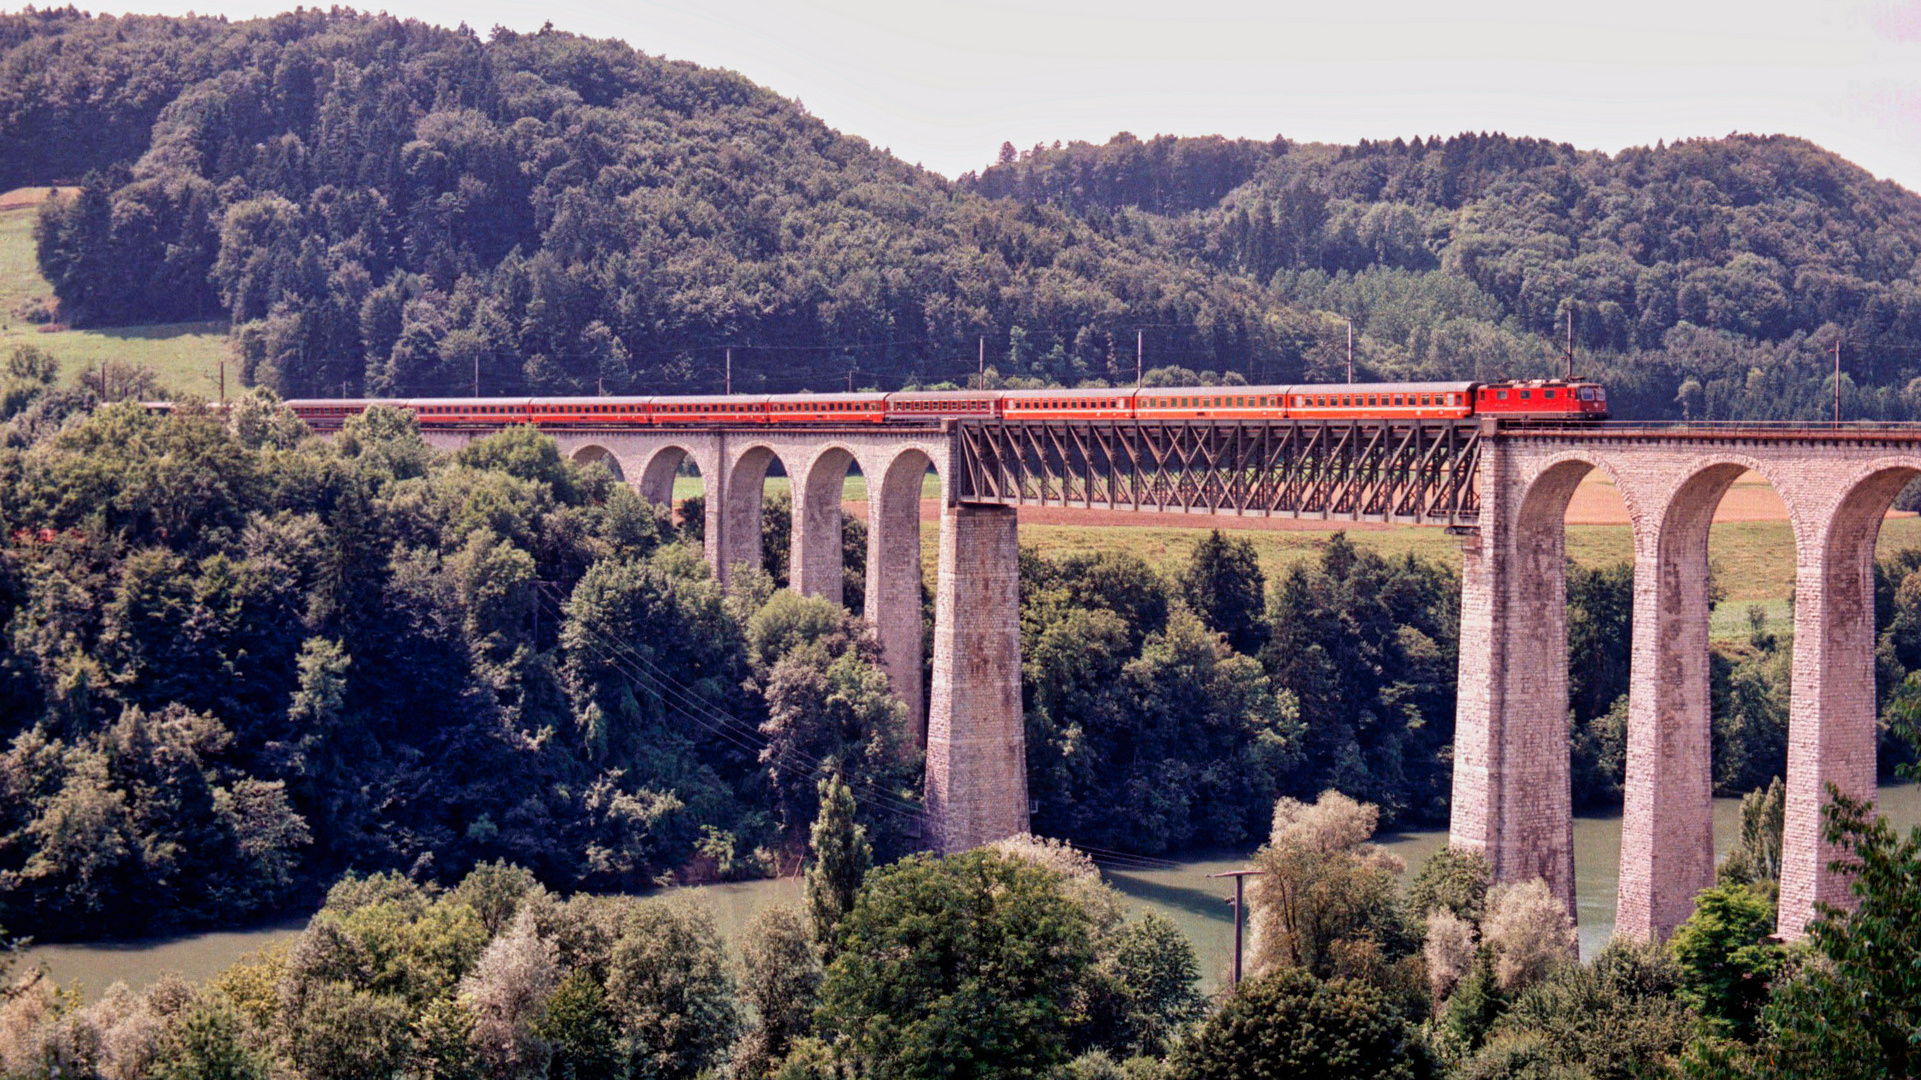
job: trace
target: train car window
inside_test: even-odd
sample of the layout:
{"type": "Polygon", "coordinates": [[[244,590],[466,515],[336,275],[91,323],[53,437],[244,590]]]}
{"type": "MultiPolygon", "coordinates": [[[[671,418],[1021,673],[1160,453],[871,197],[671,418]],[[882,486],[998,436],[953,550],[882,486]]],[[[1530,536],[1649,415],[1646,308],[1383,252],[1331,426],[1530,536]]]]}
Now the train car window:
{"type": "Polygon", "coordinates": [[[1531,399],[1532,393],[1530,390],[1521,390],[1519,394],[1521,400],[1527,400],[1531,399]]]}
{"type": "Polygon", "coordinates": [[[1496,393],[1497,400],[1506,401],[1508,398],[1508,391],[1504,390],[1501,390],[1496,393]]]}
{"type": "Polygon", "coordinates": [[[1544,399],[1554,399],[1557,397],[1557,393],[1554,389],[1543,390],[1543,395],[1544,399]]]}
{"type": "Polygon", "coordinates": [[[1592,388],[1581,388],[1579,391],[1579,400],[1588,401],[1594,400],[1594,392],[1592,388]]]}

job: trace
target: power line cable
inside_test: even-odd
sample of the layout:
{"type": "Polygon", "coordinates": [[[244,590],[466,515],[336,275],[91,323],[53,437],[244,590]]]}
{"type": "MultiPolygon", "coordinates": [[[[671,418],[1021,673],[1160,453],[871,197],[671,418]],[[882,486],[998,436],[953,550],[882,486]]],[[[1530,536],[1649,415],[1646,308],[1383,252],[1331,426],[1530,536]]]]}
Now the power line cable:
{"type": "MultiPolygon", "coordinates": [[[[687,697],[689,690],[674,695],[679,702],[668,700],[669,695],[662,693],[663,703],[702,729],[754,754],[757,762],[768,763],[763,754],[771,746],[757,745],[744,739],[741,732],[753,730],[751,724],[729,717],[738,731],[703,717],[687,703],[699,699],[687,697]]],[[[866,787],[870,796],[863,800],[872,809],[912,821],[919,821],[920,808],[892,796],[866,777],[845,777],[853,788],[866,787]]],[[[658,678],[649,678],[622,664],[597,642],[589,641],[589,646],[606,662],[635,682],[644,686],[652,682],[657,693],[661,689],[658,678]]],[[[775,763],[792,765],[795,761],[812,769],[821,768],[825,762],[794,748],[781,748],[775,763]]]]}
{"type": "MultiPolygon", "coordinates": [[[[594,640],[588,642],[601,657],[639,684],[653,686],[665,705],[678,703],[678,710],[699,726],[756,755],[757,760],[766,760],[761,756],[773,746],[758,727],[722,711],[661,669],[643,654],[584,623],[578,623],[594,640]],[[606,650],[608,645],[650,670],[651,678],[623,664],[606,650]]],[[[846,778],[870,791],[869,803],[875,808],[919,820],[921,807],[898,797],[864,776],[846,778]]],[[[816,771],[827,763],[791,745],[775,750],[777,763],[790,765],[796,762],[816,771]]],[[[566,613],[554,604],[556,616],[564,622],[566,613]]]]}

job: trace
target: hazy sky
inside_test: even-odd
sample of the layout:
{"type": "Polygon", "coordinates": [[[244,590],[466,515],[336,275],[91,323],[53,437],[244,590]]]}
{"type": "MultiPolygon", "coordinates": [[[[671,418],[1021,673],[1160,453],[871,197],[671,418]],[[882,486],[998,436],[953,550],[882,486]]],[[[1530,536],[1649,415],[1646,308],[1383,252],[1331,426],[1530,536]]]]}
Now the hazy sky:
{"type": "MultiPolygon", "coordinates": [[[[1735,131],[1798,134],[1921,192],[1921,0],[1744,0],[1607,0],[1595,4],[1370,0],[1249,3],[938,0],[881,2],[854,0],[658,0],[630,3],[397,0],[387,10],[440,23],[531,30],[550,19],[558,29],[619,38],[649,52],[735,70],[804,104],[827,123],[950,176],[991,163],[1002,142],[1104,141],[1116,131],[1336,141],[1486,130],[1537,136],[1602,150],[1735,131]]],[[[207,9],[243,18],[291,7],[288,0],[218,0],[207,9]]]]}

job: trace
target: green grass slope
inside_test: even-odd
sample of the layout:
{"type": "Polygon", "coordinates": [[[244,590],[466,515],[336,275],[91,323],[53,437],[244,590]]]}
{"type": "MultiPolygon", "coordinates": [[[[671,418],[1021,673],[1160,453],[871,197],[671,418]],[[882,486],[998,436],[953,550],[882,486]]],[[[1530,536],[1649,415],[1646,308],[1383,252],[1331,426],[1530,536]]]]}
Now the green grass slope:
{"type": "MultiPolygon", "coordinates": [[[[63,381],[70,382],[83,370],[113,359],[153,368],[164,386],[174,393],[216,397],[219,389],[219,364],[229,356],[226,320],[44,332],[44,326],[29,322],[20,314],[24,304],[53,295],[50,285],[37,269],[33,228],[43,190],[0,194],[0,354],[10,351],[15,345],[28,344],[44,349],[61,361],[63,381]]],[[[238,389],[238,379],[229,371],[228,392],[238,389]]]]}

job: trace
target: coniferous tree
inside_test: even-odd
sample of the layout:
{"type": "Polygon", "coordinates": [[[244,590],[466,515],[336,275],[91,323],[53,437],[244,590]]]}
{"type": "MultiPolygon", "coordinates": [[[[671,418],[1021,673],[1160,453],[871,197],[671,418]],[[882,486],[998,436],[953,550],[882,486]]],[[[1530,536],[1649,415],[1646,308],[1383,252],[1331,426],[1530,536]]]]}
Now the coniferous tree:
{"type": "Polygon", "coordinates": [[[1217,528],[1197,545],[1181,582],[1189,605],[1212,630],[1225,636],[1236,652],[1254,656],[1265,642],[1265,581],[1252,542],[1244,536],[1229,539],[1217,528]]]}
{"type": "Polygon", "coordinates": [[[809,838],[814,861],[806,876],[808,903],[816,940],[825,950],[833,951],[838,926],[853,904],[872,862],[872,849],[866,838],[866,830],[855,821],[855,801],[849,786],[835,772],[819,780],[820,808],[809,838]]]}

